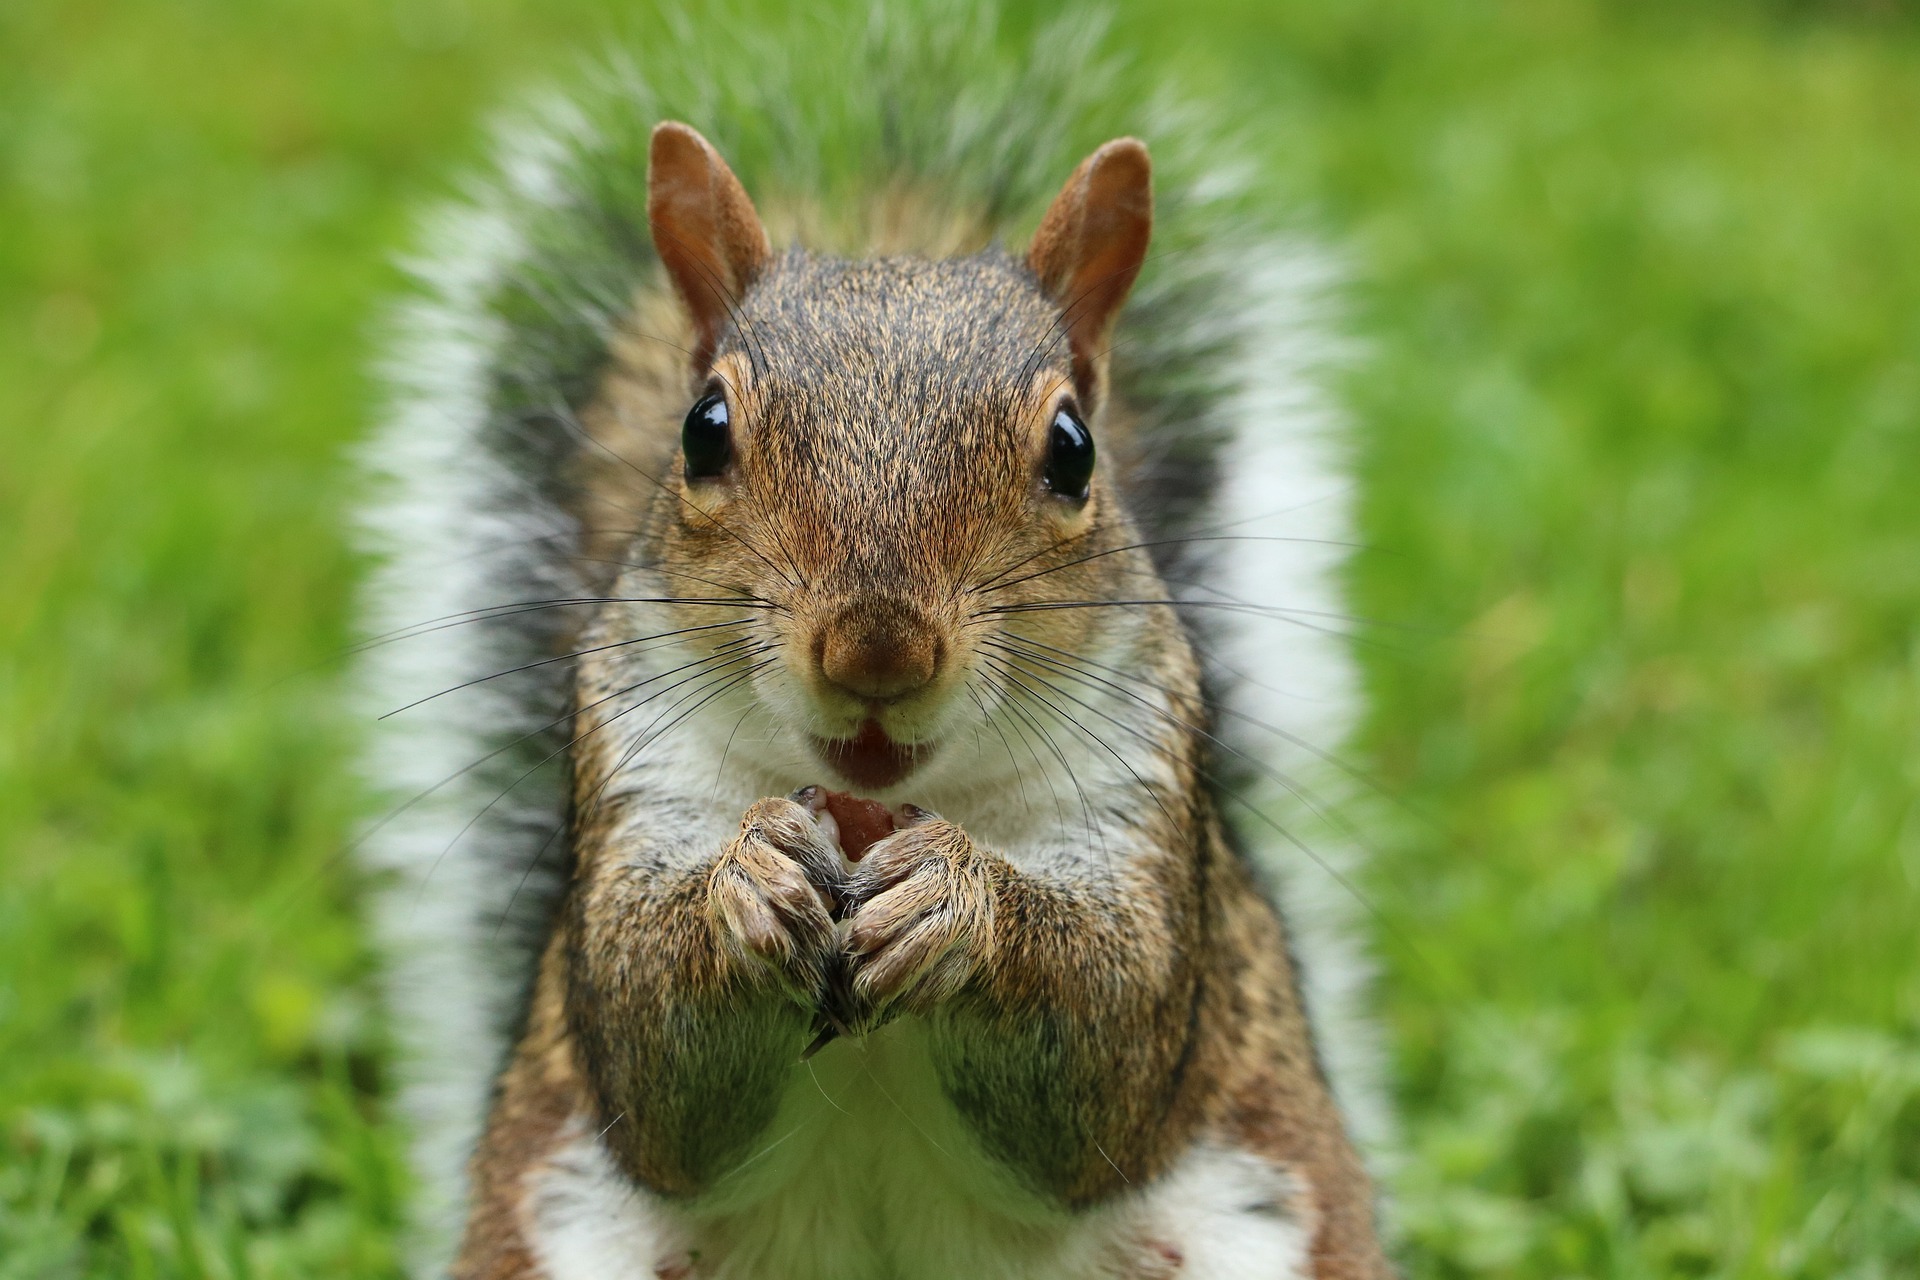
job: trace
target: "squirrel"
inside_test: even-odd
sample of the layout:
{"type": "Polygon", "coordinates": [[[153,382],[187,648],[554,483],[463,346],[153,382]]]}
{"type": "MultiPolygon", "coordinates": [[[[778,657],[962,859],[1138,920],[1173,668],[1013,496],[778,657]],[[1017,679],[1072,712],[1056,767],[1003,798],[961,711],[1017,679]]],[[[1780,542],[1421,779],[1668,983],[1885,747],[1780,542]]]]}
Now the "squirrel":
{"type": "Polygon", "coordinates": [[[376,550],[365,688],[385,704],[366,767],[404,802],[366,837],[423,1198],[418,1273],[467,1280],[1026,1277],[1388,1277],[1362,1146],[1369,1086],[1327,1035],[1349,990],[1325,897],[1283,869],[1253,790],[1338,740],[1351,673],[1337,636],[1305,619],[1330,613],[1341,503],[1303,363],[1302,297],[1316,277],[1282,241],[1249,242],[1228,166],[1181,169],[1182,148],[1227,144],[1175,111],[1126,103],[1085,22],[1043,27],[1026,54],[1005,55],[984,9],[944,18],[878,14],[849,62],[662,45],[652,77],[618,76],[594,106],[560,103],[508,137],[497,183],[432,224],[421,295],[399,313],[391,416],[369,450],[382,490],[365,514],[376,550]],[[1135,136],[1076,141],[1128,111],[1174,144],[1170,180],[1135,136]],[[1262,537],[1262,506],[1321,538],[1262,537]],[[1278,584],[1312,609],[1281,615],[1252,595],[1278,584]],[[1282,750],[1243,745],[1249,724],[1281,736],[1282,750]]]}

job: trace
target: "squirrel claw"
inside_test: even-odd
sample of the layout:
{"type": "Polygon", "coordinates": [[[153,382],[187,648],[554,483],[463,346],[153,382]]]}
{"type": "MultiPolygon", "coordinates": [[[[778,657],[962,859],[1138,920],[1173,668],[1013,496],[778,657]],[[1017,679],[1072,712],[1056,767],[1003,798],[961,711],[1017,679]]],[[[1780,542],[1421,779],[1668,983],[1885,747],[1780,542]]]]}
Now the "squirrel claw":
{"type": "Polygon", "coordinates": [[[988,863],[962,829],[918,808],[902,808],[911,824],[876,844],[850,878],[847,891],[850,907],[841,926],[841,998],[857,1016],[845,1019],[865,1029],[878,1024],[895,1005],[921,1012],[955,994],[992,951],[994,893],[988,863]]]}
{"type": "Polygon", "coordinates": [[[723,950],[747,968],[770,967],[799,999],[811,1004],[822,988],[833,947],[833,893],[820,885],[821,873],[832,856],[806,809],[786,799],[758,801],[744,816],[740,833],[712,867],[707,886],[710,913],[723,950]]]}

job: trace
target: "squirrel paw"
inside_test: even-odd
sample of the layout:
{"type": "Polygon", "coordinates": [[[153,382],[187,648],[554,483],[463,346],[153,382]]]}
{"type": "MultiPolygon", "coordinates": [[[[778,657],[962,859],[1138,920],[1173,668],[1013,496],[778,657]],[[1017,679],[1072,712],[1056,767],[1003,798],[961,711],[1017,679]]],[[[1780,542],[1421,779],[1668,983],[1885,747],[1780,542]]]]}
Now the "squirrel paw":
{"type": "Polygon", "coordinates": [[[816,886],[816,868],[831,865],[838,857],[807,808],[786,798],[758,800],[745,814],[740,833],[716,861],[708,879],[708,906],[721,948],[743,971],[773,974],[800,1002],[812,1007],[819,998],[834,945],[830,898],[816,886]]]}
{"type": "Polygon", "coordinates": [[[955,994],[992,952],[994,892],[988,860],[960,827],[923,810],[904,806],[905,826],[874,844],[850,876],[845,892],[848,903],[842,950],[849,1023],[868,1029],[899,1009],[922,1013],[955,994]]]}

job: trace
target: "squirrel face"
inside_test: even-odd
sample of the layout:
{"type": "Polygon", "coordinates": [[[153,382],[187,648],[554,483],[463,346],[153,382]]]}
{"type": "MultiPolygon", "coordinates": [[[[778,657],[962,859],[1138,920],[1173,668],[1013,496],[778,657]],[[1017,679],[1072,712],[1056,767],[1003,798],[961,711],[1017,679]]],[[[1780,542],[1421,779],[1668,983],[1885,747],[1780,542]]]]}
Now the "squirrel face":
{"type": "MultiPolygon", "coordinates": [[[[672,478],[676,512],[664,531],[666,559],[706,582],[766,601],[782,659],[755,690],[847,784],[873,792],[901,782],[981,705],[977,679],[994,637],[1020,615],[1010,608],[1086,595],[1123,565],[1073,562],[1132,540],[1106,490],[1089,421],[1102,406],[1106,335],[1144,254],[1151,209],[1144,147],[1130,140],[1110,144],[1081,165],[1046,218],[1024,263],[997,248],[959,259],[850,261],[771,251],[751,205],[718,155],[690,129],[669,123],[655,132],[648,210],[662,260],[694,325],[696,381],[672,478]]],[[[1021,618],[1069,648],[1103,623],[1095,609],[1021,618]]]]}

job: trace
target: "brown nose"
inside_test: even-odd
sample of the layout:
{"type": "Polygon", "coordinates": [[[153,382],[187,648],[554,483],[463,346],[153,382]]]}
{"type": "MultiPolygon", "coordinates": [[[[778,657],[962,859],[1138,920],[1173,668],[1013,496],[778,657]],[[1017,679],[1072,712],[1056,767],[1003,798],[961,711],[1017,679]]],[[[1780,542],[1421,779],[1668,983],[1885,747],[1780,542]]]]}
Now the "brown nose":
{"type": "Polygon", "coordinates": [[[932,623],[914,606],[891,598],[856,601],[838,612],[823,632],[819,662],[826,680],[861,698],[885,700],[900,698],[932,682],[940,666],[942,644],[932,623]]]}

